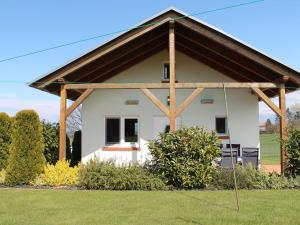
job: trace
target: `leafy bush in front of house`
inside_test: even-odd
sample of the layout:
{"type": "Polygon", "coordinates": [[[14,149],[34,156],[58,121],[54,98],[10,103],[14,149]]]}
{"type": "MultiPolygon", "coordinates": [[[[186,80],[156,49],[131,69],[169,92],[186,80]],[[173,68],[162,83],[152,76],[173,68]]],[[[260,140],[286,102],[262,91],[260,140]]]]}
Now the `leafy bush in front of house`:
{"type": "Polygon", "coordinates": [[[44,168],[44,169],[43,173],[38,176],[32,183],[33,185],[38,186],[74,186],[77,184],[78,180],[78,174],[80,166],[78,166],[70,167],[70,165],[68,161],[64,161],[60,160],[55,165],[51,164],[47,164],[44,168]]]}
{"type": "MultiPolygon", "coordinates": [[[[59,159],[59,123],[55,123],[44,121],[41,122],[43,130],[44,148],[44,154],[47,162],[54,165],[59,159]]],[[[71,159],[71,155],[70,142],[68,135],[66,138],[66,159],[69,160],[71,159]]]]}
{"type": "Polygon", "coordinates": [[[300,175],[300,130],[298,129],[289,129],[288,132],[287,139],[285,145],[287,152],[288,163],[287,168],[285,171],[285,174],[289,176],[295,177],[300,175]]]}
{"type": "Polygon", "coordinates": [[[113,190],[166,190],[167,188],[161,180],[148,172],[145,168],[139,165],[135,164],[130,164],[118,165],[113,161],[101,161],[98,159],[92,159],[85,165],[83,165],[79,172],[79,186],[88,189],[113,190]]]}
{"type": "Polygon", "coordinates": [[[0,170],[5,168],[6,166],[9,154],[9,146],[11,142],[11,132],[12,120],[6,113],[2,112],[0,114],[0,170]]]}
{"type": "Polygon", "coordinates": [[[214,131],[210,132],[203,128],[196,127],[186,128],[185,127],[173,132],[161,133],[158,139],[149,142],[149,149],[152,156],[148,166],[151,172],[152,172],[163,179],[167,185],[171,185],[177,188],[190,189],[204,188],[211,180],[213,171],[212,160],[220,155],[220,142],[218,136],[214,131]]]}
{"type": "Polygon", "coordinates": [[[76,166],[81,160],[81,131],[79,130],[80,131],[75,131],[74,134],[74,138],[72,144],[72,151],[71,162],[71,166],[76,166]]]}
{"type": "MultiPolygon", "coordinates": [[[[257,170],[250,165],[245,167],[239,166],[236,167],[236,177],[238,189],[272,189],[293,188],[299,186],[294,180],[286,178],[286,177],[278,175],[279,174],[273,173],[269,174],[259,170],[257,170]]],[[[215,170],[211,184],[210,183],[209,188],[216,189],[233,189],[234,187],[233,170],[231,169],[220,168],[220,169],[215,170]]]]}
{"type": "Polygon", "coordinates": [[[10,147],[9,157],[7,166],[6,170],[6,174],[5,183],[10,185],[23,184],[27,184],[38,176],[43,171],[43,167],[45,163],[45,158],[43,154],[44,148],[42,132],[42,128],[40,123],[38,114],[32,110],[24,110],[17,113],[14,119],[12,130],[12,141],[10,147]]]}

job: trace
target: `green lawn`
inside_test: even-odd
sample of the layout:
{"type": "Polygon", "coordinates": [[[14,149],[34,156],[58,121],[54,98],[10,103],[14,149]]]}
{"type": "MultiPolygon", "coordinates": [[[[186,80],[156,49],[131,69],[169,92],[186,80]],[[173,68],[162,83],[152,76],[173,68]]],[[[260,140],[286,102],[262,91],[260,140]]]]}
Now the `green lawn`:
{"type": "Polygon", "coordinates": [[[41,224],[45,225],[50,224],[119,224],[128,224],[132,225],[139,224],[143,225],[152,224],[215,224],[270,224],[274,225],[279,224],[299,224],[300,218],[300,190],[245,191],[239,191],[241,208],[239,214],[235,210],[234,191],[179,191],[168,192],[106,191],[80,191],[42,190],[0,189],[0,223],[5,225],[14,224],[30,225],[41,224]]]}
{"type": "Polygon", "coordinates": [[[279,134],[262,134],[260,135],[261,153],[261,160],[262,164],[280,164],[280,149],[279,134]]]}

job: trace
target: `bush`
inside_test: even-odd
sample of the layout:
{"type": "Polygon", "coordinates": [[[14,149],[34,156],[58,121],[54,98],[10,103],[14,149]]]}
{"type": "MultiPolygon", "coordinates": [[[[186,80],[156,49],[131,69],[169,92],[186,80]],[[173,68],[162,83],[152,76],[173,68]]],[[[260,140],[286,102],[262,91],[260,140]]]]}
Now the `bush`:
{"type": "Polygon", "coordinates": [[[36,186],[44,185],[45,186],[74,186],[77,184],[79,167],[78,166],[72,167],[71,168],[68,161],[58,161],[55,165],[49,164],[47,164],[44,168],[44,172],[37,177],[32,184],[36,186]]]}
{"type": "Polygon", "coordinates": [[[24,110],[17,113],[13,123],[12,132],[12,142],[10,148],[8,163],[6,170],[6,175],[5,182],[10,185],[23,184],[27,184],[31,181],[35,179],[43,170],[45,159],[43,154],[44,148],[42,132],[42,128],[39,119],[38,114],[32,110],[24,110]]]}
{"type": "Polygon", "coordinates": [[[79,172],[79,186],[88,189],[113,190],[164,190],[167,188],[161,180],[148,172],[146,169],[139,165],[133,165],[135,164],[117,166],[114,161],[101,161],[97,159],[94,159],[89,161],[86,165],[82,166],[79,172]]]}
{"type": "Polygon", "coordinates": [[[214,131],[210,132],[202,128],[196,127],[191,128],[182,128],[174,132],[162,133],[160,134],[158,139],[149,142],[149,148],[152,158],[148,166],[149,166],[150,171],[159,176],[164,180],[167,185],[171,185],[177,188],[191,189],[204,187],[211,181],[213,169],[212,164],[212,160],[220,154],[220,144],[218,136],[214,131]]]}
{"type": "Polygon", "coordinates": [[[287,140],[285,144],[285,145],[287,152],[288,163],[287,168],[285,171],[285,174],[289,176],[295,177],[298,175],[300,175],[300,130],[294,129],[289,129],[288,132],[287,140]]]}
{"type": "Polygon", "coordinates": [[[0,170],[4,169],[5,168],[7,164],[7,160],[9,155],[9,146],[11,142],[11,128],[12,120],[6,113],[2,112],[0,114],[0,170]]]}
{"type": "Polygon", "coordinates": [[[71,162],[71,166],[76,166],[81,160],[81,131],[79,130],[74,133],[74,138],[72,144],[72,151],[71,162]]]}
{"type": "MultiPolygon", "coordinates": [[[[250,165],[246,167],[238,166],[236,168],[236,176],[238,189],[272,189],[293,188],[299,185],[294,181],[286,178],[275,173],[268,174],[262,171],[257,170],[250,165]]],[[[234,189],[233,169],[226,169],[222,168],[224,169],[219,169],[214,172],[213,178],[209,188],[222,189],[234,189]]]]}
{"type": "MultiPolygon", "coordinates": [[[[43,129],[43,136],[45,148],[44,149],[44,155],[48,163],[55,165],[56,163],[59,159],[59,124],[57,123],[53,123],[45,121],[41,122],[43,129]]],[[[66,159],[69,160],[71,159],[70,141],[67,135],[66,140],[66,159]]]]}
{"type": "Polygon", "coordinates": [[[0,171],[0,185],[5,183],[5,176],[6,174],[4,169],[3,169],[1,170],[0,171]]]}

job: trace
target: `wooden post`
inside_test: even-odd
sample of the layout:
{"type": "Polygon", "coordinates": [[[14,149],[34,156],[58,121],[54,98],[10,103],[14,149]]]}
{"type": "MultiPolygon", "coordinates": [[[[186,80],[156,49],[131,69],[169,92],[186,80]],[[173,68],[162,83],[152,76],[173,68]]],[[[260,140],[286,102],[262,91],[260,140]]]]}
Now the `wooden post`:
{"type": "Polygon", "coordinates": [[[176,127],[175,122],[176,117],[175,113],[176,107],[176,100],[175,81],[175,34],[174,29],[175,23],[174,21],[170,21],[169,26],[169,58],[170,76],[169,81],[170,87],[169,91],[170,99],[169,118],[170,122],[170,129],[171,131],[175,131],[176,127]]]}
{"type": "Polygon", "coordinates": [[[287,136],[287,130],[286,111],[286,103],[285,90],[285,86],[283,83],[280,87],[279,92],[279,106],[281,111],[280,124],[280,128],[281,150],[281,173],[282,175],[287,165],[287,156],[286,152],[285,143],[287,136]]]}
{"type": "Polygon", "coordinates": [[[65,160],[66,158],[66,108],[67,104],[66,103],[67,95],[67,91],[65,85],[61,85],[60,100],[60,127],[59,140],[60,138],[59,145],[59,160],[65,160]]]}

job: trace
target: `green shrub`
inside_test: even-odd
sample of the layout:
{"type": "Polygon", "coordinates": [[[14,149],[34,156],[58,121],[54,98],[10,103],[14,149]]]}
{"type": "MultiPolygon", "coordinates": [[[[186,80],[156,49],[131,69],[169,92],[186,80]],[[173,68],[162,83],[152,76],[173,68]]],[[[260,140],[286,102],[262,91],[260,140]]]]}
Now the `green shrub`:
{"type": "Polygon", "coordinates": [[[149,142],[149,149],[152,157],[148,166],[151,172],[161,177],[167,185],[171,185],[177,188],[192,189],[205,187],[210,181],[212,177],[213,168],[212,165],[212,160],[220,154],[220,144],[218,136],[214,131],[210,132],[202,128],[196,127],[190,128],[182,128],[174,132],[162,133],[160,134],[158,139],[149,142]]]}
{"type": "Polygon", "coordinates": [[[117,166],[114,161],[101,161],[97,159],[94,159],[89,161],[86,165],[82,166],[79,172],[79,186],[88,189],[113,190],[164,190],[167,188],[164,184],[160,179],[149,173],[146,169],[139,165],[129,164],[131,165],[123,165],[117,166]]]}
{"type": "Polygon", "coordinates": [[[6,113],[2,112],[0,114],[0,170],[5,168],[6,167],[9,154],[9,146],[11,142],[11,130],[12,120],[6,113]]]}
{"type": "Polygon", "coordinates": [[[71,167],[70,166],[68,161],[58,161],[55,165],[49,164],[47,164],[44,168],[44,172],[37,177],[32,184],[36,186],[42,186],[40,185],[49,186],[74,186],[76,185],[78,180],[78,176],[79,166],[71,167]]]}
{"type": "MultiPolygon", "coordinates": [[[[59,159],[59,124],[57,123],[53,123],[45,121],[41,122],[43,129],[44,149],[44,155],[47,162],[54,165],[59,159]]],[[[70,142],[68,135],[66,138],[66,159],[69,160],[71,159],[71,155],[70,142]]]]}
{"type": "Polygon", "coordinates": [[[71,162],[71,166],[76,166],[81,160],[81,131],[79,130],[74,133],[74,138],[72,144],[72,151],[71,162]]]}
{"type": "Polygon", "coordinates": [[[295,177],[298,175],[300,175],[300,130],[294,129],[289,129],[288,131],[287,140],[285,146],[287,151],[288,163],[286,171],[285,169],[285,174],[289,176],[295,177]]]}
{"type": "MultiPolygon", "coordinates": [[[[288,179],[275,173],[268,174],[262,171],[257,170],[250,165],[246,167],[238,166],[236,168],[236,176],[238,189],[272,189],[293,188],[299,185],[293,180],[288,179]]],[[[234,189],[233,169],[221,169],[215,170],[212,181],[210,185],[209,184],[210,188],[221,189],[234,189]]]]}
{"type": "Polygon", "coordinates": [[[43,171],[43,167],[45,163],[45,159],[43,154],[44,148],[42,132],[42,128],[39,119],[38,115],[35,111],[31,110],[24,110],[17,113],[13,123],[12,132],[12,142],[10,148],[10,153],[6,170],[6,175],[5,182],[10,185],[23,184],[27,184],[34,179],[43,171]]]}
{"type": "Polygon", "coordinates": [[[0,170],[0,185],[4,184],[5,182],[5,176],[6,174],[4,169],[0,170]]]}

